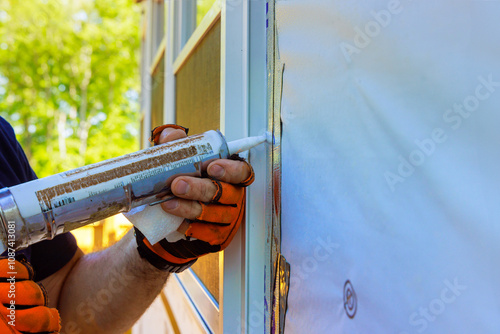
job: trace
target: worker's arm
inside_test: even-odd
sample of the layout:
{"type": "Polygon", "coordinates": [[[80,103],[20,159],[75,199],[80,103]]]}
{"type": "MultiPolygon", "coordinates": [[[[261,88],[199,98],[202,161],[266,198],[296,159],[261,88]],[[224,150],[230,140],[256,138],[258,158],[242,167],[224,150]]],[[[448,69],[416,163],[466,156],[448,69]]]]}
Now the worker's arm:
{"type": "Polygon", "coordinates": [[[57,293],[57,289],[61,289],[57,306],[61,316],[63,328],[62,332],[66,334],[79,333],[122,333],[129,329],[152,302],[161,290],[168,276],[167,272],[158,270],[138,256],[136,240],[133,235],[133,231],[129,231],[118,243],[100,252],[85,255],[79,258],[68,273],[64,273],[64,268],[44,281],[52,282],[52,284],[43,283],[49,291],[49,296],[57,293]]]}
{"type": "MultiPolygon", "coordinates": [[[[137,320],[160,292],[168,276],[168,272],[159,270],[138,255],[137,242],[131,231],[116,244],[100,252],[81,256],[78,252],[72,261],[56,273],[42,281],[49,291],[49,297],[52,297],[51,305],[56,305],[61,315],[63,328],[62,332],[66,334],[79,333],[123,333],[137,320]]],[[[172,183],[172,191],[178,198],[176,208],[170,209],[166,206],[162,206],[168,212],[187,218],[197,217],[202,209],[198,201],[204,201],[215,196],[217,191],[216,186],[208,179],[188,177],[181,177],[189,185],[187,193],[183,193],[185,184],[179,181],[172,183]]],[[[207,167],[208,174],[224,182],[238,184],[249,178],[251,172],[246,163],[240,161],[218,160],[207,167]],[[214,175],[222,170],[223,174],[214,175]]],[[[165,129],[162,133],[160,142],[170,141],[185,136],[181,130],[165,129]]]]}

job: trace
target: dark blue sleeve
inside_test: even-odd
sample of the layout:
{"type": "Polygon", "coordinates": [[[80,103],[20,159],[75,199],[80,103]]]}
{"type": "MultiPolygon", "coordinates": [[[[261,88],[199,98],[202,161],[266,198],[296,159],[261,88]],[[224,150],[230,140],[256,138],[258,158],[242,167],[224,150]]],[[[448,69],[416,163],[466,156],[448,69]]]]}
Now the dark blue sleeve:
{"type": "Polygon", "coordinates": [[[0,142],[0,187],[8,187],[33,180],[37,178],[29,164],[25,154],[15,137],[14,131],[10,124],[0,117],[0,135],[2,139],[0,142]]]}
{"type": "MultiPolygon", "coordinates": [[[[4,118],[0,117],[0,188],[12,186],[33,180],[37,178],[28,161],[24,152],[15,137],[14,131],[12,127],[4,118]]],[[[26,256],[33,266],[35,270],[35,280],[38,281],[51,275],[63,267],[74,255],[78,249],[76,241],[74,237],[71,233],[65,233],[51,240],[44,241],[29,247],[21,252],[26,256]]]]}
{"type": "Polygon", "coordinates": [[[39,281],[53,274],[66,265],[74,256],[78,248],[75,237],[69,232],[57,236],[53,239],[43,241],[31,246],[31,257],[30,261],[35,270],[35,281],[39,281]]]}

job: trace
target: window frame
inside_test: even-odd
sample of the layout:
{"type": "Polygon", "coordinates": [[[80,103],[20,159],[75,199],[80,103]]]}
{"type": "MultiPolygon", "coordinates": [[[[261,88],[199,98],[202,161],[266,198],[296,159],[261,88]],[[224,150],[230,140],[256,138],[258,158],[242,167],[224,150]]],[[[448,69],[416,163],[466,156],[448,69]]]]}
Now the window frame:
{"type": "MultiPolygon", "coordinates": [[[[228,141],[254,135],[262,135],[268,127],[268,98],[266,57],[267,53],[266,0],[252,1],[217,0],[197,28],[196,17],[191,10],[196,10],[196,0],[182,1],[167,0],[165,4],[165,33],[163,41],[154,59],[159,59],[158,54],[164,51],[164,103],[163,118],[166,123],[175,123],[175,75],[204,36],[217,20],[221,19],[221,50],[220,129],[228,141]]],[[[263,145],[244,155],[249,158],[256,173],[256,180],[247,192],[246,223],[240,229],[227,249],[219,253],[219,277],[220,287],[219,306],[214,300],[192,271],[188,270],[171,278],[162,292],[162,299],[176,304],[171,309],[177,320],[183,312],[190,312],[192,321],[197,321],[196,326],[187,325],[186,331],[197,327],[200,332],[213,333],[229,333],[270,332],[269,321],[272,303],[269,283],[270,265],[269,245],[267,235],[271,217],[268,209],[270,201],[270,149],[263,145]]],[[[146,112],[144,116],[143,142],[147,142],[151,115],[146,112]]],[[[147,10],[153,0],[146,0],[144,4],[146,11],[146,18],[151,17],[147,10]]],[[[146,33],[146,51],[151,43],[151,34],[146,33]]],[[[145,101],[144,108],[151,108],[151,101],[145,101]]],[[[147,65],[150,75],[156,66],[147,65]]],[[[147,28],[150,32],[153,24],[148,19],[147,28]]],[[[148,82],[148,78],[143,78],[143,82],[148,82]]],[[[185,326],[178,322],[177,326],[185,326]]]]}

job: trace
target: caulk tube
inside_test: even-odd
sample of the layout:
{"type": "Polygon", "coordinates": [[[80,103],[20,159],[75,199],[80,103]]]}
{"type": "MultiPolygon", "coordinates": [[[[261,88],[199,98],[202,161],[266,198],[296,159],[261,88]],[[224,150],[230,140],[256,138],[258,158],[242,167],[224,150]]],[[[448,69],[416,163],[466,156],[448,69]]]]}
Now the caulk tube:
{"type": "Polygon", "coordinates": [[[202,134],[185,138],[98,163],[0,190],[0,251],[7,249],[20,250],[40,241],[53,238],[57,235],[146,204],[154,204],[170,194],[170,184],[177,175],[201,176],[201,167],[203,162],[229,156],[228,146],[223,135],[218,131],[211,130],[202,134]]]}

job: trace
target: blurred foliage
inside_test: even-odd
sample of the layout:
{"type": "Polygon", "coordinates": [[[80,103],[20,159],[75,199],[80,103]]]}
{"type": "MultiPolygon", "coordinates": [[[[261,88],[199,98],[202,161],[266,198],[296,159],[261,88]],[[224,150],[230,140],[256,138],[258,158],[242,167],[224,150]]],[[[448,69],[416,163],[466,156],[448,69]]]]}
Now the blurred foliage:
{"type": "Polygon", "coordinates": [[[140,7],[130,0],[0,0],[0,114],[12,124],[35,172],[41,177],[138,150],[139,106],[138,102],[140,85],[138,60],[140,47],[139,33],[140,7]]]}
{"type": "Polygon", "coordinates": [[[212,6],[214,4],[215,0],[197,0],[196,5],[197,5],[196,20],[197,20],[196,25],[198,26],[201,22],[212,6]]]}

